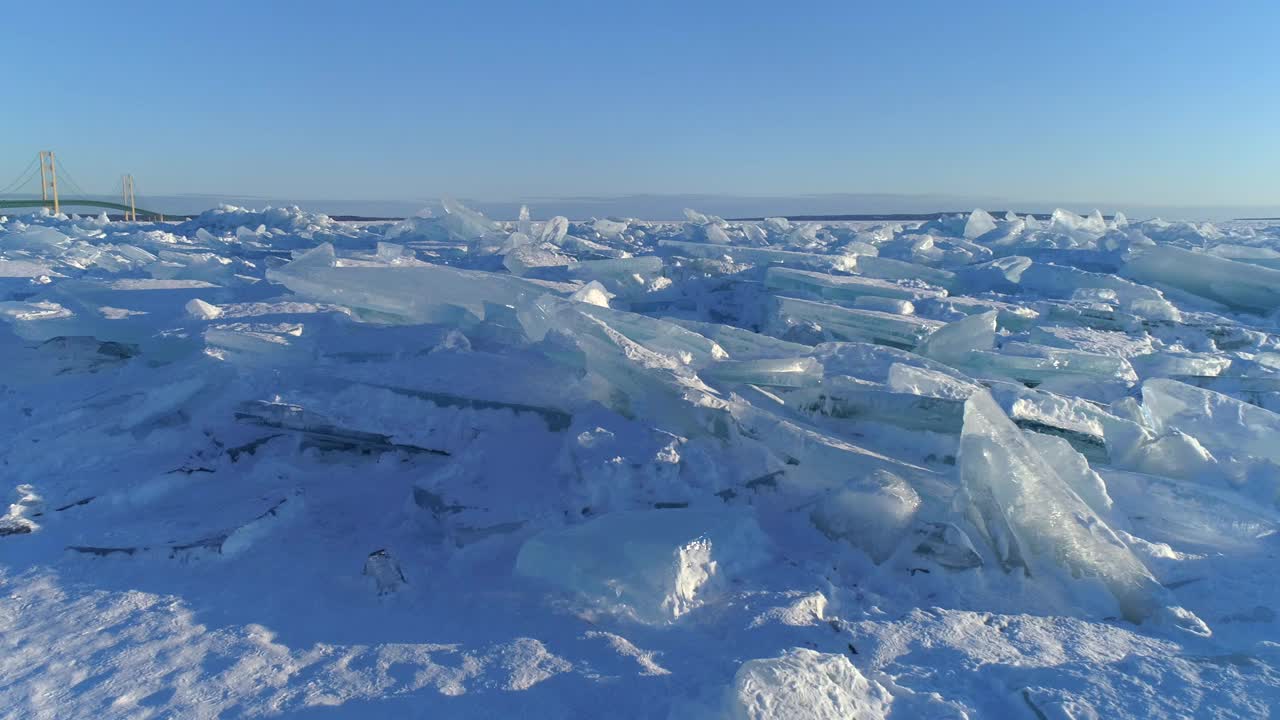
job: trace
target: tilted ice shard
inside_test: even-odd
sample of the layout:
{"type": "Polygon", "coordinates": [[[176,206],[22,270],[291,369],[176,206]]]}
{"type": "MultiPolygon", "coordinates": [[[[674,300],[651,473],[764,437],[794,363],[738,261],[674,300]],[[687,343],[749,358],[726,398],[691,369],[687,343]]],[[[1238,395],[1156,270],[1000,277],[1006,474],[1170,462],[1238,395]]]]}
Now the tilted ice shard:
{"type": "Polygon", "coordinates": [[[659,242],[659,246],[673,253],[690,257],[719,259],[728,255],[740,261],[766,265],[774,263],[790,266],[820,269],[854,270],[858,261],[858,256],[850,255],[827,255],[753,247],[745,247],[740,245],[730,246],[663,239],[659,242]]]}
{"type": "Polygon", "coordinates": [[[1219,376],[1231,366],[1233,359],[1224,356],[1204,353],[1184,353],[1157,352],[1131,357],[1129,361],[1142,378],[1155,377],[1190,376],[1209,377],[1219,376]]]}
{"type": "Polygon", "coordinates": [[[1034,264],[1030,258],[1015,255],[1000,258],[987,262],[956,268],[957,277],[953,284],[956,289],[961,289],[968,293],[991,291],[1006,293],[1018,292],[1018,285],[1024,272],[1034,264]]]}
{"type": "Polygon", "coordinates": [[[466,318],[468,312],[479,318],[484,318],[486,304],[515,306],[547,293],[547,287],[517,278],[498,274],[463,270],[437,265],[355,267],[343,266],[336,260],[331,244],[323,244],[282,267],[268,270],[267,277],[304,296],[374,313],[378,316],[394,322],[458,322],[466,318]]]}
{"type": "Polygon", "coordinates": [[[964,237],[971,240],[979,237],[997,228],[997,225],[993,217],[985,211],[980,209],[975,209],[968,217],[963,232],[964,237]]]}
{"type": "Polygon", "coordinates": [[[497,229],[497,225],[486,217],[451,198],[445,198],[440,201],[446,213],[442,220],[450,232],[458,238],[466,240],[476,239],[493,230],[497,229]]]}
{"type": "Polygon", "coordinates": [[[905,286],[886,281],[857,276],[835,276],[822,273],[798,270],[782,267],[771,267],[765,274],[765,284],[769,289],[798,292],[837,302],[851,303],[864,295],[906,300],[946,297],[947,291],[905,286]]]}
{"type": "Polygon", "coordinates": [[[642,623],[666,625],[705,603],[705,598],[724,588],[737,575],[760,564],[767,556],[767,541],[751,513],[735,510],[709,511],[682,509],[614,512],[572,527],[545,531],[526,541],[516,557],[516,573],[539,579],[576,594],[598,608],[631,616],[642,623]]]}
{"type": "Polygon", "coordinates": [[[729,358],[729,354],[715,342],[693,331],[671,322],[635,313],[596,307],[577,308],[585,314],[606,323],[613,329],[646,348],[679,359],[682,363],[696,367],[703,367],[711,363],[729,358]]]}
{"type": "Polygon", "coordinates": [[[1135,250],[1122,269],[1124,274],[1141,282],[1164,284],[1241,310],[1260,312],[1270,312],[1280,308],[1280,270],[1276,270],[1165,245],[1154,245],[1135,250]]]}
{"type": "Polygon", "coordinates": [[[558,245],[562,244],[567,233],[569,223],[568,219],[563,216],[556,216],[543,225],[538,239],[540,242],[558,245]]]}
{"type": "Polygon", "coordinates": [[[1049,388],[1097,399],[1112,399],[1136,382],[1138,376],[1124,358],[1082,352],[1025,343],[1006,343],[1002,352],[986,351],[971,351],[959,366],[971,375],[983,378],[1007,378],[1032,386],[1044,385],[1049,388]]]}
{"type": "Polygon", "coordinates": [[[1108,379],[1112,378],[1127,382],[1136,382],[1137,376],[1129,362],[1124,357],[1059,348],[1032,343],[1016,342],[1005,342],[1002,347],[1002,351],[1010,355],[1049,359],[1064,373],[1090,375],[1108,379]]]}
{"type": "Polygon", "coordinates": [[[847,340],[861,340],[906,349],[914,348],[944,324],[936,321],[866,310],[858,310],[817,302],[784,297],[778,299],[780,312],[784,318],[817,324],[837,338],[847,340]]]}
{"type": "Polygon", "coordinates": [[[1157,433],[1180,431],[1190,435],[1219,459],[1233,458],[1237,463],[1260,465],[1246,478],[1242,473],[1236,479],[1251,486],[1256,497],[1273,503],[1280,502],[1280,472],[1276,472],[1280,461],[1280,415],[1218,393],[1167,379],[1150,379],[1142,387],[1143,404],[1157,433]]]}
{"type": "Polygon", "coordinates": [[[907,429],[953,434],[960,433],[963,419],[963,399],[942,396],[926,395],[889,389],[845,376],[828,377],[820,387],[800,390],[788,394],[785,399],[787,406],[805,414],[813,414],[841,420],[884,423],[907,429]]]}
{"type": "Polygon", "coordinates": [[[1071,298],[1077,290],[1089,288],[1113,291],[1121,307],[1138,316],[1152,320],[1176,321],[1180,320],[1180,313],[1158,290],[1109,274],[1089,272],[1069,267],[1043,263],[1034,263],[1021,274],[1019,282],[1022,288],[1053,298],[1071,298]]]}
{"type": "Polygon", "coordinates": [[[914,394],[922,396],[948,399],[962,402],[981,387],[975,383],[968,382],[936,371],[895,362],[889,369],[887,385],[894,392],[914,394]]]}
{"type": "Polygon", "coordinates": [[[948,289],[955,288],[957,276],[954,272],[930,267],[914,263],[874,256],[850,256],[855,258],[856,264],[855,273],[869,277],[892,281],[907,280],[919,280],[948,289]]]}
{"type": "MultiPolygon", "coordinates": [[[[728,430],[724,414],[725,402],[696,376],[687,363],[693,359],[681,335],[650,335],[650,342],[656,347],[674,348],[684,359],[653,350],[611,326],[602,317],[618,318],[619,314],[582,303],[572,303],[547,296],[521,309],[520,321],[529,337],[542,340],[544,351],[564,363],[587,373],[586,390],[593,399],[627,417],[643,417],[655,427],[687,437],[706,435],[726,436],[728,430]]],[[[654,331],[633,325],[629,329],[636,335],[654,331]]],[[[676,326],[670,326],[691,336],[702,337],[676,326]]],[[[699,360],[700,365],[714,360],[704,357],[699,360]]]]}
{"type": "Polygon", "coordinates": [[[1019,382],[991,382],[989,386],[992,394],[1011,419],[1021,428],[1062,438],[1092,462],[1119,463],[1136,447],[1150,439],[1151,432],[1132,420],[1106,411],[1095,404],[1083,399],[1025,387],[1019,382]]]}
{"type": "MultiPolygon", "coordinates": [[[[812,501],[850,485],[851,479],[868,476],[877,470],[886,470],[913,482],[921,469],[859,446],[773,411],[747,402],[740,397],[732,397],[727,406],[741,437],[750,438],[764,447],[786,466],[770,483],[778,492],[790,497],[812,501]]],[[[811,390],[799,390],[788,394],[788,406],[793,395],[807,393],[811,390]]]]}
{"type": "Polygon", "coordinates": [[[952,365],[962,364],[968,357],[971,350],[991,350],[994,346],[998,313],[994,311],[969,316],[948,324],[930,335],[917,349],[920,354],[935,360],[952,365]]]}
{"type": "Polygon", "coordinates": [[[808,353],[813,349],[806,345],[790,342],[729,325],[672,318],[672,322],[712,340],[726,351],[730,357],[740,360],[746,360],[770,358],[794,358],[808,353]]]}
{"type": "Polygon", "coordinates": [[[1084,578],[1100,581],[1115,598],[1124,617],[1138,623],[1164,605],[1165,590],[1096,512],[1067,484],[985,392],[977,392],[967,400],[958,461],[961,481],[972,519],[983,532],[1006,570],[1022,569],[1034,578],[1055,575],[1067,583],[1084,578]]]}
{"type": "Polygon", "coordinates": [[[640,256],[642,257],[593,260],[570,263],[567,269],[568,276],[576,279],[609,281],[632,277],[636,275],[653,275],[662,271],[663,265],[661,258],[654,256],[640,256]]]}

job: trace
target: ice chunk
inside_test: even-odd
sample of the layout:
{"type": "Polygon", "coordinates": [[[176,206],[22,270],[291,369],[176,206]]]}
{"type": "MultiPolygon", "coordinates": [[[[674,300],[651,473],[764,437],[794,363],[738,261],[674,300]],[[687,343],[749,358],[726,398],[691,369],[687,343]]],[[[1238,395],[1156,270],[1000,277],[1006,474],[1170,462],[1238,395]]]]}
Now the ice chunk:
{"type": "Polygon", "coordinates": [[[1006,570],[1021,569],[1034,577],[1055,573],[1063,580],[1097,579],[1112,593],[1126,619],[1139,623],[1163,605],[1164,590],[1121,540],[1060,476],[985,392],[977,392],[967,400],[958,461],[961,481],[973,521],[982,531],[1006,570]]]}
{"type": "Polygon", "coordinates": [[[445,225],[452,234],[460,239],[467,240],[478,239],[487,233],[497,229],[497,225],[486,217],[451,198],[445,198],[440,201],[446,213],[443,219],[445,225]]]}
{"type": "Polygon", "coordinates": [[[677,254],[698,258],[722,259],[727,255],[738,261],[763,265],[774,263],[790,266],[812,268],[821,270],[830,269],[850,271],[857,267],[858,256],[850,255],[827,255],[754,247],[745,247],[740,245],[730,246],[663,239],[659,241],[659,246],[677,254]]]}
{"type": "Polygon", "coordinates": [[[637,275],[653,275],[662,271],[663,264],[661,258],[654,256],[640,256],[642,257],[609,259],[574,262],[570,263],[567,272],[568,276],[575,279],[590,280],[619,280],[631,278],[637,275]]]}
{"type": "Polygon", "coordinates": [[[582,302],[600,307],[609,308],[609,301],[615,296],[609,292],[597,281],[594,280],[573,293],[570,297],[571,300],[582,302]]]}
{"type": "Polygon", "coordinates": [[[764,219],[763,223],[765,227],[769,232],[777,234],[785,234],[791,230],[791,223],[786,217],[770,217],[764,219]]]}
{"type": "Polygon", "coordinates": [[[986,262],[957,268],[957,280],[952,284],[970,293],[993,291],[1007,293],[1017,292],[1023,273],[1034,264],[1031,259],[1023,256],[1007,256],[986,262]]]}
{"type": "Polygon", "coordinates": [[[1123,274],[1142,282],[1164,284],[1226,305],[1236,309],[1258,312],[1270,312],[1280,308],[1280,270],[1276,270],[1165,245],[1154,245],[1135,250],[1123,268],[1123,274]]]}
{"type": "Polygon", "coordinates": [[[998,313],[994,311],[969,316],[948,324],[941,328],[925,339],[918,349],[919,354],[941,362],[953,365],[965,362],[973,350],[991,350],[994,346],[998,313]]]}
{"type": "Polygon", "coordinates": [[[592,226],[596,233],[603,238],[615,238],[627,230],[628,223],[603,218],[595,220],[592,226]]]}
{"type": "Polygon", "coordinates": [[[55,256],[63,249],[67,247],[72,243],[72,239],[68,236],[51,227],[33,226],[22,230],[5,234],[0,242],[0,247],[7,251],[12,250],[23,250],[49,256],[55,256]]]}
{"type": "Polygon", "coordinates": [[[886,281],[856,276],[836,276],[781,267],[771,267],[766,271],[765,284],[770,289],[801,292],[811,296],[841,302],[853,302],[864,295],[905,300],[915,300],[946,297],[947,291],[905,286],[886,281]]]}
{"type": "Polygon", "coordinates": [[[822,415],[840,420],[867,421],[884,423],[907,429],[956,434],[960,432],[963,416],[963,399],[923,395],[887,390],[874,384],[843,376],[827,377],[821,387],[793,392],[786,397],[786,404],[804,413],[822,415]]]}
{"type": "Polygon", "coordinates": [[[1160,352],[1131,357],[1130,362],[1142,378],[1156,377],[1189,376],[1211,377],[1221,375],[1232,363],[1232,359],[1221,355],[1213,355],[1205,353],[1176,353],[1160,352]]]}
{"type": "Polygon", "coordinates": [[[764,359],[737,361],[723,361],[709,365],[700,372],[701,376],[712,381],[780,387],[801,387],[815,385],[821,382],[823,375],[823,366],[811,357],[764,359]]]}
{"type": "Polygon", "coordinates": [[[830,538],[843,540],[864,551],[877,564],[882,563],[892,555],[907,533],[920,503],[920,498],[912,487],[901,478],[885,470],[877,470],[868,478],[854,482],[819,502],[811,517],[816,527],[830,538]]]}
{"type": "Polygon", "coordinates": [[[703,233],[707,242],[717,244],[730,244],[731,241],[728,235],[721,226],[714,224],[709,224],[702,227],[703,233]]]}
{"type": "Polygon", "coordinates": [[[0,278],[36,278],[59,275],[47,265],[24,260],[0,259],[0,278]]]}
{"type": "Polygon", "coordinates": [[[863,676],[845,655],[821,653],[803,648],[795,648],[778,657],[744,662],[737,671],[724,715],[733,720],[882,720],[890,715],[893,697],[882,685],[863,676]]]}
{"type": "Polygon", "coordinates": [[[690,208],[684,208],[683,214],[688,222],[695,225],[722,224],[725,222],[722,218],[697,211],[690,208]]]}
{"type": "Polygon", "coordinates": [[[72,317],[74,313],[57,303],[48,301],[25,302],[17,301],[0,302],[0,318],[13,323],[24,323],[58,319],[72,317]]]}
{"type": "Polygon", "coordinates": [[[209,320],[216,319],[222,314],[222,310],[217,306],[204,301],[197,298],[193,298],[186,303],[185,308],[187,312],[190,316],[198,319],[209,320]]]}
{"type": "Polygon", "coordinates": [[[1158,290],[1109,274],[1088,272],[1074,268],[1045,263],[1034,263],[1022,273],[1019,282],[1023,289],[1054,298],[1070,298],[1083,289],[1108,290],[1115,294],[1115,298],[1122,308],[1148,320],[1180,321],[1180,313],[1158,290]]]}
{"type": "Polygon", "coordinates": [[[891,367],[899,363],[923,368],[961,380],[966,377],[951,367],[928,359],[914,353],[891,347],[858,342],[833,342],[819,344],[813,348],[812,355],[823,364],[828,376],[846,375],[879,384],[888,384],[891,367]]]}
{"type": "Polygon", "coordinates": [[[1275,269],[1280,269],[1280,253],[1271,248],[1255,247],[1225,243],[1208,248],[1207,252],[1215,256],[1241,262],[1258,265],[1275,269]]]}
{"type": "Polygon", "coordinates": [[[1113,396],[1137,381],[1137,376],[1131,365],[1123,358],[1010,341],[1004,345],[1002,352],[976,351],[968,353],[961,366],[971,374],[983,377],[1003,377],[1013,379],[1033,387],[1041,385],[1083,396],[1098,397],[1113,396]]]}
{"type": "Polygon", "coordinates": [[[942,567],[957,570],[964,570],[980,567],[983,563],[982,557],[976,550],[967,534],[959,527],[951,523],[924,523],[916,532],[920,539],[914,550],[916,554],[930,558],[942,567]]]}
{"type": "Polygon", "coordinates": [[[1137,447],[1125,458],[1124,467],[1153,475],[1182,479],[1204,484],[1220,481],[1229,481],[1228,470],[1194,437],[1178,430],[1168,430],[1158,437],[1137,447]]]}
{"type": "Polygon", "coordinates": [[[1220,460],[1232,459],[1244,465],[1233,473],[1238,484],[1251,486],[1254,495],[1267,502],[1280,503],[1280,475],[1275,467],[1280,464],[1280,415],[1249,404],[1222,394],[1167,379],[1150,379],[1143,384],[1142,393],[1144,407],[1156,431],[1161,434],[1176,430],[1188,434],[1220,460]],[[1252,472],[1245,474],[1250,465],[1261,465],[1252,472]]]}
{"type": "Polygon", "coordinates": [[[993,217],[985,211],[980,209],[975,209],[968,217],[963,232],[963,236],[967,239],[972,240],[996,229],[997,225],[993,217]]]}
{"type": "Polygon", "coordinates": [[[685,320],[674,318],[672,322],[691,330],[715,342],[725,350],[730,357],[741,360],[772,358],[792,358],[809,353],[812,349],[806,345],[784,341],[776,338],[729,325],[685,320]]]}
{"type": "Polygon", "coordinates": [[[750,223],[745,223],[740,227],[748,243],[754,246],[761,246],[768,245],[767,234],[762,228],[757,225],[750,223]]]}
{"type": "Polygon", "coordinates": [[[559,245],[563,244],[566,235],[568,230],[569,223],[568,219],[562,216],[557,216],[543,224],[539,237],[539,242],[559,245]]]}
{"type": "Polygon", "coordinates": [[[628,615],[643,623],[668,624],[702,605],[736,575],[754,568],[767,558],[766,541],[752,514],[736,510],[714,511],[669,509],[665,510],[614,512],[568,528],[545,531],[524,542],[515,564],[517,574],[542,580],[579,595],[598,609],[628,615]]]}
{"type": "Polygon", "coordinates": [[[635,313],[596,307],[581,307],[577,310],[608,324],[611,328],[644,347],[677,359],[684,364],[699,368],[717,361],[728,359],[730,355],[715,342],[697,333],[671,322],[635,313]]]}
{"type": "Polygon", "coordinates": [[[849,340],[862,340],[904,349],[913,349],[944,324],[934,321],[867,310],[856,310],[828,304],[780,296],[778,300],[781,315],[788,320],[814,323],[838,339],[849,340]]]}
{"type": "Polygon", "coordinates": [[[545,351],[568,366],[587,373],[584,383],[590,397],[626,417],[643,417],[656,427],[688,437],[704,435],[727,436],[728,428],[724,415],[725,403],[695,375],[690,363],[699,368],[718,359],[709,353],[693,354],[699,340],[705,347],[715,344],[679,326],[645,317],[653,326],[633,321],[626,327],[624,316],[633,315],[582,304],[544,298],[522,312],[521,323],[531,338],[543,341],[545,351]],[[604,318],[623,321],[627,331],[645,337],[654,350],[614,328],[604,318]]]}
{"type": "Polygon", "coordinates": [[[517,278],[491,273],[462,270],[433,264],[394,266],[342,266],[336,259],[331,245],[323,244],[281,267],[267,270],[267,277],[304,296],[365,311],[368,318],[394,322],[435,322],[456,323],[464,321],[469,313],[482,318],[489,306],[514,306],[546,294],[547,287],[517,278]]]}
{"type": "Polygon", "coordinates": [[[956,274],[950,271],[929,267],[924,265],[887,258],[870,256],[851,256],[855,264],[854,271],[863,276],[893,281],[906,280],[919,280],[948,289],[953,288],[956,284],[956,274]]]}
{"type": "Polygon", "coordinates": [[[1025,387],[1021,383],[990,381],[990,391],[1018,427],[1062,438],[1092,462],[1109,463],[1131,451],[1135,446],[1149,440],[1150,432],[1133,421],[1108,413],[1093,403],[1083,399],[1025,387]]]}
{"type": "Polygon", "coordinates": [[[566,266],[573,262],[572,258],[555,251],[553,246],[543,246],[530,243],[517,246],[505,255],[503,262],[504,267],[512,274],[518,276],[524,276],[535,268],[566,266]]]}
{"type": "Polygon", "coordinates": [[[888,388],[896,392],[954,400],[962,402],[979,389],[978,385],[935,371],[895,362],[890,368],[887,382],[888,388]]]}
{"type": "Polygon", "coordinates": [[[910,301],[869,295],[858,297],[853,303],[853,308],[904,315],[914,315],[916,306],[910,301]]]}

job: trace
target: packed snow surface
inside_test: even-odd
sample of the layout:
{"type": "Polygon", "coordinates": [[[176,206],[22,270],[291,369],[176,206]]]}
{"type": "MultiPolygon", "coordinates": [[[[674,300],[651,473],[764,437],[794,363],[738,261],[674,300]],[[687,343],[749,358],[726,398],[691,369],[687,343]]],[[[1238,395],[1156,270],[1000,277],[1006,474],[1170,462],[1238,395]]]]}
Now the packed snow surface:
{"type": "Polygon", "coordinates": [[[294,209],[219,208],[182,223],[126,223],[45,213],[0,219],[0,445],[7,510],[0,519],[0,716],[13,718],[190,717],[1086,718],[1265,717],[1280,705],[1280,330],[1280,225],[1261,221],[1206,225],[1055,212],[1050,220],[975,212],[926,223],[731,222],[689,210],[683,223],[611,218],[496,221],[448,199],[442,216],[355,225],[294,209]]]}

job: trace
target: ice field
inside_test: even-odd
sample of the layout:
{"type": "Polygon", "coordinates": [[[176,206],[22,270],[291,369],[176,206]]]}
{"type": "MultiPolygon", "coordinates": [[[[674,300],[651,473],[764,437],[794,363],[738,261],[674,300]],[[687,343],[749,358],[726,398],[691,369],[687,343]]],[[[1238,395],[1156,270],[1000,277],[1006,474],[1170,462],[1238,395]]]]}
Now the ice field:
{"type": "Polygon", "coordinates": [[[925,223],[729,221],[688,210],[683,223],[615,219],[494,221],[451,200],[439,212],[394,223],[343,223],[296,209],[217,208],[180,224],[43,214],[0,218],[0,466],[9,510],[0,521],[0,718],[243,717],[1028,718],[1266,718],[1280,706],[1280,220],[1198,224],[1055,212],[1050,219],[970,213],[925,223]]]}

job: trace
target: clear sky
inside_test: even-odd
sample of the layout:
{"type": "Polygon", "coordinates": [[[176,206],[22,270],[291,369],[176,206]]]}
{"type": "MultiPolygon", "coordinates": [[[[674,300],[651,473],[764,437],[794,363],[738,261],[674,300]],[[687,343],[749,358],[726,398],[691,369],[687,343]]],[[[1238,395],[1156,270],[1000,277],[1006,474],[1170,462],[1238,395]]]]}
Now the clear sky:
{"type": "Polygon", "coordinates": [[[645,193],[792,195],[815,193],[907,193],[1200,206],[1280,204],[1280,2],[761,2],[378,2],[370,1],[84,2],[6,3],[0,58],[0,186],[13,178],[39,149],[55,149],[85,189],[107,191],[129,170],[150,194],[201,193],[346,199],[410,199],[446,193],[488,199],[645,193]]]}

